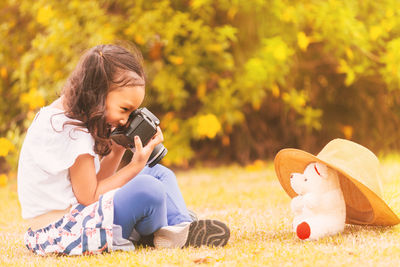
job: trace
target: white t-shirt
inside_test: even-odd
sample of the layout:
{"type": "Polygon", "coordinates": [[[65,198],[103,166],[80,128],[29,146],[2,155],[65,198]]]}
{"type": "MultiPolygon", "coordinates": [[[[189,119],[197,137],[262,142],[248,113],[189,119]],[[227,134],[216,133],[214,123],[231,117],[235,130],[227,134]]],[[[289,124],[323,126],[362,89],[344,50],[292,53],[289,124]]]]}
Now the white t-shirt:
{"type": "Polygon", "coordinates": [[[68,169],[72,166],[79,155],[86,154],[93,155],[97,174],[100,167],[99,157],[93,150],[94,140],[87,129],[68,124],[63,127],[65,121],[74,121],[64,115],[62,110],[48,106],[41,109],[30,126],[27,132],[20,154],[18,169],[18,195],[22,210],[22,217],[25,219],[35,217],[53,210],[62,210],[67,208],[71,205],[76,204],[77,200],[73,192],[68,169]]]}

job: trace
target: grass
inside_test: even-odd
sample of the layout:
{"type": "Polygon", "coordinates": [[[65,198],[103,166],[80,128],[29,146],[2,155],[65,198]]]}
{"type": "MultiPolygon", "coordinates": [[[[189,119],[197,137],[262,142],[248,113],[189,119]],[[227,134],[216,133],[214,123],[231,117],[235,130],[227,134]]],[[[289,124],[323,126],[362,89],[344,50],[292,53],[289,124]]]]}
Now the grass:
{"type": "MultiPolygon", "coordinates": [[[[283,190],[276,178],[272,163],[251,165],[246,168],[235,166],[222,167],[214,169],[198,169],[177,172],[178,181],[189,208],[193,210],[202,218],[215,218],[225,222],[231,227],[231,238],[227,246],[222,248],[150,249],[140,248],[132,252],[116,252],[101,255],[80,257],[42,257],[31,254],[23,245],[22,237],[27,226],[21,218],[16,189],[15,179],[6,187],[0,188],[0,266],[196,266],[200,265],[223,266],[398,266],[400,261],[400,226],[386,228],[376,227],[364,227],[347,225],[344,232],[338,235],[311,242],[300,241],[290,230],[292,217],[290,210],[290,199],[283,190]]],[[[384,198],[396,214],[400,214],[400,178],[400,156],[392,156],[382,159],[384,198]]]]}

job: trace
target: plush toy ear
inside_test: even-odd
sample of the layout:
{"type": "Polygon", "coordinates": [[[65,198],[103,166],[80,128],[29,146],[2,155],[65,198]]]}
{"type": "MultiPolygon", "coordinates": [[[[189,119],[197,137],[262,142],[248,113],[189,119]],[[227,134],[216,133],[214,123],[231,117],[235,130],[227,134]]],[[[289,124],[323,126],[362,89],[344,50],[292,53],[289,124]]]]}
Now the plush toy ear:
{"type": "Polygon", "coordinates": [[[318,170],[317,165],[316,163],[314,166],[314,169],[319,176],[321,176],[321,174],[318,170]]]}
{"type": "Polygon", "coordinates": [[[314,170],[320,177],[325,178],[327,177],[327,166],[323,164],[317,163],[315,163],[314,166],[314,170]]]}

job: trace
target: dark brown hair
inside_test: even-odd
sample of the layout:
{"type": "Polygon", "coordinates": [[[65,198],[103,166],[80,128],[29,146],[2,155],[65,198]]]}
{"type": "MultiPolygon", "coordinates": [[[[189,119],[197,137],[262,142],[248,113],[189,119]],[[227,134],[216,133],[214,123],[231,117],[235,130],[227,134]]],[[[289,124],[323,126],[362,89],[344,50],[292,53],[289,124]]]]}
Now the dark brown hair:
{"type": "Polygon", "coordinates": [[[134,72],[144,80],[143,59],[141,54],[133,45],[129,50],[117,45],[99,45],[90,49],[84,53],[76,67],[68,78],[63,90],[65,115],[72,119],[78,120],[81,122],[69,122],[67,123],[86,128],[93,137],[95,141],[94,150],[99,155],[104,156],[110,153],[111,149],[110,136],[110,127],[106,122],[105,116],[106,110],[106,99],[108,92],[121,86],[131,83],[134,85],[143,85],[143,81],[135,80],[131,76],[123,75],[116,75],[122,71],[130,71],[134,72]]]}

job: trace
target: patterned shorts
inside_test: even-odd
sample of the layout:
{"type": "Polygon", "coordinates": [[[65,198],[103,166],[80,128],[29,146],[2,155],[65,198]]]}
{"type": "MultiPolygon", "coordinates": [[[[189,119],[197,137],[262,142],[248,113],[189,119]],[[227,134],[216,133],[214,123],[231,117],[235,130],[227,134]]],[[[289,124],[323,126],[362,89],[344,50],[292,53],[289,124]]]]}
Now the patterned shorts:
{"type": "Polygon", "coordinates": [[[98,201],[88,206],[84,206],[80,204],[75,205],[71,208],[69,213],[65,215],[58,221],[38,230],[34,231],[29,228],[24,237],[25,244],[30,251],[39,255],[45,255],[53,253],[64,255],[75,255],[98,254],[104,252],[109,252],[112,250],[113,238],[113,214],[114,210],[113,203],[113,198],[115,189],[101,196],[98,201]]]}

